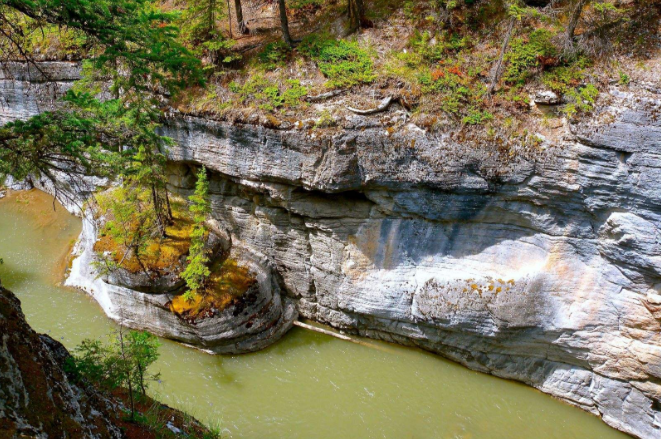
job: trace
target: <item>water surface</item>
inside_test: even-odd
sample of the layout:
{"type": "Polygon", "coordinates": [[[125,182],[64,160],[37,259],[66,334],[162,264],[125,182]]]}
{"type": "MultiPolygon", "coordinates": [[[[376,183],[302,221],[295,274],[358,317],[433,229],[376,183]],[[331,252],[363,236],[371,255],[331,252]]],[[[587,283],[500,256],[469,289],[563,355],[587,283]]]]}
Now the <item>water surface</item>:
{"type": "MultiPolygon", "coordinates": [[[[228,438],[386,438],[590,439],[611,439],[628,437],[607,426],[598,418],[525,386],[472,371],[422,351],[371,341],[368,346],[354,344],[295,327],[283,340],[265,351],[243,356],[211,356],[164,340],[160,359],[155,368],[162,373],[162,381],[152,386],[152,393],[168,404],[186,410],[207,423],[221,423],[228,438]]],[[[93,300],[81,292],[59,286],[66,266],[66,255],[80,231],[80,221],[53,204],[52,199],[41,192],[11,194],[0,202],[0,256],[6,260],[0,271],[3,284],[20,298],[28,321],[38,331],[48,333],[72,349],[84,338],[106,336],[114,327],[93,300]]]]}

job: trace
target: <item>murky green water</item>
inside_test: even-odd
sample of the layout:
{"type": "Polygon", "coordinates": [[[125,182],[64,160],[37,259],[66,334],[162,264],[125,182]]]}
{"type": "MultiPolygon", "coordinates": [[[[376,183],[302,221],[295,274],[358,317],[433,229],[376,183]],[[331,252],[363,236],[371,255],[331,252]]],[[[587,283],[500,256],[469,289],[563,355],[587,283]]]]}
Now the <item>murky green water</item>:
{"type": "MultiPolygon", "coordinates": [[[[228,438],[487,438],[491,439],[590,438],[608,439],[627,437],[608,427],[597,418],[525,386],[474,372],[425,352],[369,341],[375,347],[366,347],[295,328],[277,345],[256,354],[232,357],[210,356],[165,340],[157,367],[162,374],[162,382],[153,386],[154,393],[165,402],[188,411],[207,423],[221,422],[228,438]]],[[[95,302],[83,293],[57,286],[65,266],[63,259],[80,230],[80,222],[60,209],[54,213],[51,198],[37,192],[14,194],[0,202],[0,256],[6,260],[0,271],[4,285],[16,293],[31,324],[36,330],[48,333],[71,349],[84,338],[105,336],[113,327],[95,302]]]]}

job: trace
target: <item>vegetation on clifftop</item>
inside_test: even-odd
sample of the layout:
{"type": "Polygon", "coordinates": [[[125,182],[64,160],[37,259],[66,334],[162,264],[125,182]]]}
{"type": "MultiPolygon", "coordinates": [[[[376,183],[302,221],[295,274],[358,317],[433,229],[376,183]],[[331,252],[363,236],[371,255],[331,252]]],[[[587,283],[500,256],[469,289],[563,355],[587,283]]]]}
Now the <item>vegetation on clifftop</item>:
{"type": "Polygon", "coordinates": [[[274,128],[291,127],[337,130],[354,109],[370,109],[388,97],[419,126],[427,130],[478,131],[484,144],[537,143],[531,132],[544,132],[548,117],[578,117],[591,111],[609,82],[628,85],[656,49],[654,37],[659,32],[659,3],[651,0],[571,0],[528,2],[521,0],[411,0],[403,2],[388,0],[331,0],[326,2],[291,0],[263,4],[245,0],[222,2],[210,0],[151,1],[147,0],[62,1],[42,0],[37,2],[1,1],[1,59],[32,62],[44,58],[87,58],[86,76],[66,98],[68,111],[56,111],[0,129],[0,173],[39,174],[52,179],[54,159],[66,163],[68,172],[81,166],[80,172],[124,169],[114,159],[109,167],[108,152],[120,156],[152,193],[152,203],[162,233],[169,220],[159,162],[168,141],[155,133],[167,104],[181,111],[239,122],[262,123],[274,128]],[[539,113],[531,105],[531,96],[540,91],[556,94],[548,100],[560,103],[559,111],[539,113]],[[95,99],[102,90],[107,92],[104,103],[95,99]]]}

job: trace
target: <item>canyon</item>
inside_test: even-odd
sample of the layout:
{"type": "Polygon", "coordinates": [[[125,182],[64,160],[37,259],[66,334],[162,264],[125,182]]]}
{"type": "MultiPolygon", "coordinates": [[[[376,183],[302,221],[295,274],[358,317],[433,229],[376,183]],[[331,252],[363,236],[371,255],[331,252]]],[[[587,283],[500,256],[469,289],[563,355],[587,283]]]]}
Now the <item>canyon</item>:
{"type": "MultiPolygon", "coordinates": [[[[173,139],[168,165],[171,188],[183,196],[192,193],[195,169],[203,164],[211,173],[212,216],[220,232],[270,270],[282,304],[292,304],[300,316],[367,337],[420,347],[479,371],[525,383],[597,415],[611,426],[640,438],[657,438],[661,432],[661,251],[658,227],[660,221],[661,131],[659,90],[650,84],[632,84],[624,90],[614,84],[591,116],[576,123],[557,118],[553,135],[534,147],[502,152],[494,142],[428,131],[409,122],[405,112],[392,109],[386,115],[346,118],[337,129],[325,134],[288,122],[276,125],[230,123],[172,111],[167,117],[161,131],[173,139]]],[[[80,70],[75,63],[43,63],[49,78],[18,63],[0,76],[0,123],[15,120],[52,108],[58,96],[76,80],[80,70]]],[[[142,296],[121,298],[127,308],[144,301],[142,296]]],[[[120,297],[107,294],[106,313],[120,297]]]]}

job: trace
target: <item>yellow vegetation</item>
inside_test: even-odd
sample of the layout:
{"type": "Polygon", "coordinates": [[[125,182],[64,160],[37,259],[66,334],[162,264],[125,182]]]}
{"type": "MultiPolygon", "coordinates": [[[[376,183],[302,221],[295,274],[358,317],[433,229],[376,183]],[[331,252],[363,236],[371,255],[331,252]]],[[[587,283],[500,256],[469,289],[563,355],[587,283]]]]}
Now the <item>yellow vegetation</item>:
{"type": "MultiPolygon", "coordinates": [[[[148,245],[140,260],[149,271],[162,272],[176,267],[182,257],[188,253],[190,245],[190,236],[193,226],[192,222],[183,213],[173,212],[174,223],[166,228],[166,237],[155,237],[148,245]]],[[[100,253],[109,252],[114,262],[118,263],[123,260],[121,266],[132,273],[139,273],[142,269],[134,255],[124,258],[126,249],[107,234],[99,238],[94,247],[95,252],[100,253]]]]}
{"type": "Polygon", "coordinates": [[[228,258],[214,267],[205,290],[202,294],[195,294],[195,301],[188,301],[181,295],[174,298],[171,303],[170,308],[172,311],[180,315],[184,315],[190,318],[195,318],[203,315],[212,308],[221,311],[231,304],[234,300],[244,295],[257,281],[248,268],[240,265],[234,259],[228,258]]]}

